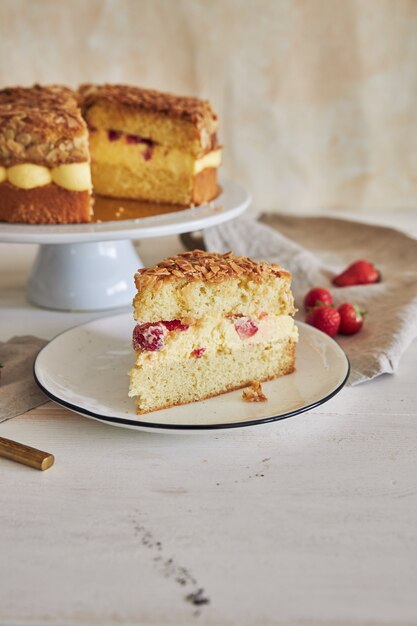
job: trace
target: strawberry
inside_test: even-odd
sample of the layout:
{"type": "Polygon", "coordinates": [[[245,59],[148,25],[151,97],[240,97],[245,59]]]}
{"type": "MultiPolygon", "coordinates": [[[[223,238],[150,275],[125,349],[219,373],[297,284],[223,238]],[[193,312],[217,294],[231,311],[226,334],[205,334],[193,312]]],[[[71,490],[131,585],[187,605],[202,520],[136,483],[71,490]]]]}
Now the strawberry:
{"type": "Polygon", "coordinates": [[[191,357],[192,356],[196,358],[201,358],[204,354],[206,352],[206,348],[204,347],[194,349],[191,353],[191,357]]]}
{"type": "Polygon", "coordinates": [[[168,331],[184,331],[188,330],[189,326],[188,324],[182,324],[180,320],[172,320],[170,321],[162,321],[161,323],[166,327],[168,331]]]}
{"type": "Polygon", "coordinates": [[[340,315],[337,309],[325,306],[320,306],[311,310],[306,317],[306,323],[315,327],[333,338],[338,332],[340,324],[340,315]]]}
{"type": "Polygon", "coordinates": [[[306,295],[304,299],[304,306],[306,310],[322,305],[328,306],[332,305],[333,300],[331,294],[326,288],[317,287],[310,290],[306,295]]]}
{"type": "Polygon", "coordinates": [[[145,323],[141,324],[137,324],[134,329],[133,334],[133,349],[136,351],[142,350],[153,351],[160,351],[164,346],[164,326],[160,323],[145,323]]]}
{"type": "Polygon", "coordinates": [[[352,335],[358,332],[362,327],[364,322],[364,318],[365,312],[360,310],[359,307],[350,303],[345,303],[337,308],[340,315],[340,322],[339,333],[343,335],[352,335]]]}
{"type": "Polygon", "coordinates": [[[242,340],[248,338],[252,336],[258,332],[258,327],[251,319],[246,317],[242,317],[237,320],[234,325],[237,332],[242,340]]]}
{"type": "Polygon", "coordinates": [[[379,282],[380,278],[380,273],[371,263],[365,260],[358,260],[350,265],[340,274],[334,277],[332,281],[334,285],[341,287],[356,285],[369,284],[379,282]]]}

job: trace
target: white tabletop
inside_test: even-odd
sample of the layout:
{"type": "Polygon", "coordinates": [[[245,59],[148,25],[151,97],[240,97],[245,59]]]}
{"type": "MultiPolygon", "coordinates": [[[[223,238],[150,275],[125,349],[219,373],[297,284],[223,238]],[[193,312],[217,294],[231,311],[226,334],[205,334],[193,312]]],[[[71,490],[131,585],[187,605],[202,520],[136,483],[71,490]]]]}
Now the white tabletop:
{"type": "MultiPolygon", "coordinates": [[[[5,626],[56,626],[211,625],[268,626],[273,624],[297,626],[409,625],[417,623],[417,418],[415,372],[417,345],[415,341],[403,358],[398,373],[346,390],[318,409],[278,423],[228,432],[196,435],[158,435],[119,429],[93,422],[50,403],[0,425],[0,435],[52,452],[57,462],[51,470],[41,473],[0,458],[0,625],[5,626]]],[[[4,243],[0,247],[0,340],[24,333],[49,338],[64,329],[100,315],[53,312],[34,308],[25,302],[24,283],[36,247],[4,243]]],[[[142,242],[140,254],[148,264],[180,249],[177,237],[142,242]]],[[[417,234],[417,214],[402,212],[377,218],[417,234]]]]}

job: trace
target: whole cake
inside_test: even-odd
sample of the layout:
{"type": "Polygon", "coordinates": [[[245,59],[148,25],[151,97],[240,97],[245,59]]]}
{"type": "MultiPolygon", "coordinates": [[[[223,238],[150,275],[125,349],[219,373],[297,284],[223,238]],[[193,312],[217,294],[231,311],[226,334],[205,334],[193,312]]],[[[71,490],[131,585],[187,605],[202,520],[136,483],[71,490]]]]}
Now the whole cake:
{"type": "Polygon", "coordinates": [[[26,88],[15,87],[0,90],[0,221],[19,222],[34,224],[88,222],[93,218],[91,186],[98,195],[190,206],[210,201],[218,194],[217,169],[221,160],[221,150],[217,143],[218,120],[208,102],[197,98],[181,97],[124,85],[82,86],[77,93],[65,86],[35,86],[26,88]]]}
{"type": "Polygon", "coordinates": [[[91,219],[91,182],[87,128],[77,104],[77,95],[68,88],[60,86],[43,87],[36,85],[30,88],[8,88],[0,90],[0,221],[24,222],[32,224],[85,222],[91,219]]]}
{"type": "Polygon", "coordinates": [[[141,270],[134,276],[138,292],[134,300],[134,316],[137,323],[133,332],[133,346],[136,353],[136,362],[130,373],[130,396],[135,397],[139,414],[206,398],[245,386],[254,381],[263,381],[287,374],[294,370],[295,350],[298,334],[293,318],[295,311],[290,287],[292,275],[278,265],[254,261],[246,257],[235,256],[231,253],[219,254],[195,250],[167,259],[152,267],[141,270]]]}
{"type": "Polygon", "coordinates": [[[172,203],[190,206],[212,200],[218,193],[216,172],[221,160],[221,150],[217,143],[218,119],[208,102],[197,98],[181,97],[152,90],[122,85],[83,85],[80,89],[82,100],[83,113],[89,127],[92,162],[92,176],[95,192],[102,195],[172,203]]]}

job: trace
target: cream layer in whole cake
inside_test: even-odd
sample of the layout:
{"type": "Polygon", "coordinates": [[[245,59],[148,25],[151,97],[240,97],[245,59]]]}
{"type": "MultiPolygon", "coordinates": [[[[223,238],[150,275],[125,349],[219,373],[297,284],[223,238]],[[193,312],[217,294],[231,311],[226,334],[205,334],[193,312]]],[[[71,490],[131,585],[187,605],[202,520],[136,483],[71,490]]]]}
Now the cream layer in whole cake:
{"type": "Polygon", "coordinates": [[[89,162],[79,163],[61,164],[55,167],[51,168],[36,164],[30,163],[17,164],[9,167],[0,166],[0,183],[7,182],[20,189],[31,189],[47,185],[53,183],[65,189],[72,191],[91,191],[91,174],[89,162]]]}
{"type": "Polygon", "coordinates": [[[144,199],[163,202],[171,202],[175,199],[179,203],[189,204],[195,177],[208,169],[217,169],[221,163],[221,149],[215,149],[199,157],[177,147],[171,147],[157,143],[149,139],[115,130],[90,130],[90,148],[92,156],[91,168],[95,191],[99,194],[119,197],[134,198],[140,197],[144,199]]]}

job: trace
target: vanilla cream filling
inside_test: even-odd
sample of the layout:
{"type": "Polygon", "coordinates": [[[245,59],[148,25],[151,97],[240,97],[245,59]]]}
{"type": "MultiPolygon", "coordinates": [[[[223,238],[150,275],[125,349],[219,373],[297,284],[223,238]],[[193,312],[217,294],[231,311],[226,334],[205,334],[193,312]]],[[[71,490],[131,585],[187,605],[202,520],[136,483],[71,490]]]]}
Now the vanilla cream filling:
{"type": "Polygon", "coordinates": [[[218,168],[221,163],[221,149],[217,149],[210,152],[205,155],[199,159],[195,161],[194,166],[194,173],[197,174],[207,168],[218,168]]]}
{"type": "MultiPolygon", "coordinates": [[[[81,163],[63,164],[52,168],[30,163],[19,164],[6,168],[0,165],[0,183],[7,181],[18,188],[26,190],[44,186],[52,183],[71,191],[90,191],[92,187],[90,164],[87,162],[81,163]]],[[[163,161],[165,168],[178,172],[190,168],[195,175],[207,168],[217,168],[221,163],[221,149],[213,150],[197,160],[190,155],[177,149],[167,150],[159,146],[155,146],[155,162],[161,168],[163,161]]],[[[139,147],[135,145],[124,145],[122,151],[131,159],[133,152],[142,165],[143,158],[140,153],[148,148],[140,143],[139,147]]]]}
{"type": "Polygon", "coordinates": [[[214,150],[197,159],[191,153],[175,148],[170,148],[161,144],[150,144],[146,142],[129,143],[124,134],[113,140],[109,140],[107,130],[96,130],[90,134],[90,148],[93,162],[110,164],[114,167],[126,167],[133,171],[149,168],[168,170],[179,176],[185,174],[192,176],[197,174],[207,168],[218,168],[221,163],[221,148],[214,150]]]}
{"type": "Polygon", "coordinates": [[[90,190],[92,186],[90,163],[74,163],[72,164],[62,164],[52,169],[52,181],[57,185],[66,189],[74,191],[81,191],[90,190]]]}
{"type": "Polygon", "coordinates": [[[207,317],[189,326],[188,330],[182,331],[176,330],[172,331],[164,330],[164,347],[158,351],[142,351],[138,353],[137,364],[145,362],[158,365],[167,360],[180,360],[192,357],[193,351],[201,348],[205,349],[204,354],[219,352],[229,352],[241,349],[248,345],[257,344],[269,344],[278,341],[291,338],[296,342],[298,338],[298,330],[292,317],[288,315],[268,315],[259,319],[252,319],[257,328],[256,333],[249,337],[241,337],[236,328],[236,323],[243,318],[207,317]]]}
{"type": "Polygon", "coordinates": [[[52,178],[50,169],[46,167],[33,164],[20,164],[8,168],[6,173],[7,175],[7,181],[19,188],[24,189],[30,189],[47,185],[52,182],[52,178]]]}
{"type": "Polygon", "coordinates": [[[88,162],[81,163],[63,164],[51,169],[43,166],[29,163],[15,165],[8,168],[0,167],[0,183],[7,181],[18,188],[26,190],[44,186],[53,183],[61,187],[71,191],[90,191],[92,187],[90,165],[88,162]]]}

